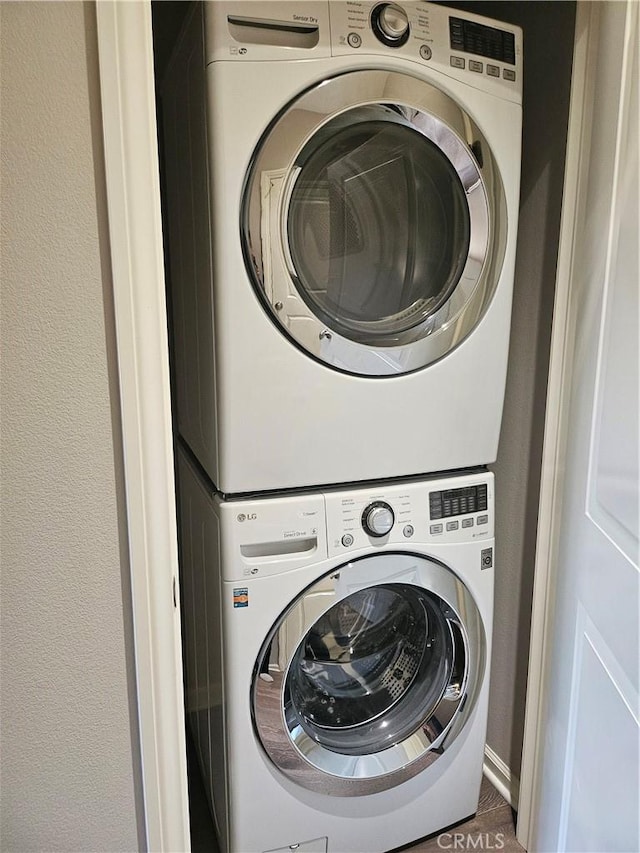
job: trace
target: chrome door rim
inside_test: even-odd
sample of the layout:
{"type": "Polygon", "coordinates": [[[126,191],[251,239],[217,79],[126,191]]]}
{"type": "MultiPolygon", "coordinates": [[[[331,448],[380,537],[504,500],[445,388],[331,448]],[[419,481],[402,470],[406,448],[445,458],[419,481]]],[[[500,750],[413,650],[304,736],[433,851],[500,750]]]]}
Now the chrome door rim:
{"type": "Polygon", "coordinates": [[[406,552],[386,552],[360,558],[332,570],[307,588],[277,620],[263,644],[254,669],[251,692],[251,707],[255,731],[266,754],[279,770],[304,788],[334,796],[357,796],[389,789],[420,773],[438,759],[456,739],[472,714],[481,688],[486,662],[486,640],[481,616],[471,593],[451,569],[431,558],[406,552]],[[289,668],[298,648],[321,614],[316,613],[312,619],[304,619],[304,598],[329,580],[341,580],[340,587],[346,591],[327,604],[324,613],[354,591],[388,584],[388,578],[366,582],[363,561],[378,560],[391,557],[399,567],[421,565],[421,583],[418,588],[439,598],[448,608],[447,618],[458,627],[464,641],[466,660],[465,672],[459,695],[453,700],[442,697],[435,709],[411,734],[393,746],[367,755],[347,756],[319,745],[304,730],[300,724],[296,726],[286,717],[285,698],[289,668]],[[265,673],[265,662],[273,642],[279,643],[284,635],[294,650],[288,657],[286,669],[279,672],[272,669],[265,673]]]}
{"type": "Polygon", "coordinates": [[[322,81],[295,98],[272,122],[257,146],[244,184],[241,220],[241,240],[246,264],[252,283],[274,323],[298,346],[314,358],[338,370],[363,376],[382,377],[414,372],[442,358],[462,342],[476,326],[487,309],[497,286],[506,248],[506,202],[501,179],[488,143],[471,117],[448,95],[425,81],[405,73],[379,70],[349,71],[322,81]],[[367,331],[347,337],[317,317],[301,295],[294,316],[304,316],[304,338],[289,326],[287,306],[273,294],[297,286],[297,274],[286,239],[288,203],[295,184],[297,160],[310,140],[328,123],[365,107],[376,108],[423,135],[445,154],[461,181],[469,208],[471,235],[468,259],[450,296],[414,326],[377,343],[367,340],[367,331]],[[278,246],[274,253],[275,263],[266,258],[261,231],[261,190],[259,178],[265,163],[285,176],[279,194],[278,246]],[[277,287],[265,278],[265,267],[281,282],[277,287]],[[483,153],[479,164],[471,149],[479,144],[483,153]]]}

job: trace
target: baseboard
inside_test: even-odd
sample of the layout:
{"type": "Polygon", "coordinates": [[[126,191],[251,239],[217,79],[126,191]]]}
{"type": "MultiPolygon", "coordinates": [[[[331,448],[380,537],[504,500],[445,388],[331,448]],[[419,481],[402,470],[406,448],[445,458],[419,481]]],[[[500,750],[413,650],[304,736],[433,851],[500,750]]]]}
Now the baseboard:
{"type": "Polygon", "coordinates": [[[487,778],[510,805],[517,812],[519,791],[519,780],[512,774],[510,769],[506,764],[489,746],[485,746],[485,758],[483,766],[483,770],[484,774],[487,778]]]}

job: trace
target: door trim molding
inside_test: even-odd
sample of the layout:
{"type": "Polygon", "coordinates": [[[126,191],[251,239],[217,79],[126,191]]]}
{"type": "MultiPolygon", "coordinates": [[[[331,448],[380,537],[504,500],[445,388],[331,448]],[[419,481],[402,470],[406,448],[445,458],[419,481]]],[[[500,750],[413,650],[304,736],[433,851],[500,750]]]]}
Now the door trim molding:
{"type": "Polygon", "coordinates": [[[133,3],[104,0],[96,3],[103,134],[124,455],[126,503],[134,628],[134,647],[140,739],[140,753],[147,849],[156,852],[190,849],[182,675],[174,473],[164,280],[164,271],[154,88],[151,8],[149,0],[133,3]]]}
{"type": "Polygon", "coordinates": [[[542,723],[546,703],[548,674],[553,653],[551,629],[555,600],[556,571],[564,470],[562,462],[567,439],[567,423],[575,338],[574,293],[578,285],[573,274],[576,237],[583,216],[585,171],[589,160],[590,136],[590,115],[592,110],[595,64],[592,60],[598,31],[599,4],[581,0],[577,4],[563,195],[546,410],[538,520],[525,721],[516,838],[525,849],[535,849],[534,826],[540,800],[544,733],[542,723]]]}

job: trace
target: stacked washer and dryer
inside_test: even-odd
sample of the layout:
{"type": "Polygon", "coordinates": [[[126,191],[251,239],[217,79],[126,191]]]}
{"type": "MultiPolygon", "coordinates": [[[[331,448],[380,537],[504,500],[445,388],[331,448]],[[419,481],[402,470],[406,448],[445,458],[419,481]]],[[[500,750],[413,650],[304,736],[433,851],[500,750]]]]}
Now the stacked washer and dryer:
{"type": "Polygon", "coordinates": [[[494,480],[485,466],[496,459],[506,376],[519,190],[523,35],[515,27],[429,3],[218,1],[195,5],[182,31],[161,91],[178,450],[181,571],[187,712],[223,853],[389,851],[447,827],[476,812],[484,756],[493,606],[494,480]]]}

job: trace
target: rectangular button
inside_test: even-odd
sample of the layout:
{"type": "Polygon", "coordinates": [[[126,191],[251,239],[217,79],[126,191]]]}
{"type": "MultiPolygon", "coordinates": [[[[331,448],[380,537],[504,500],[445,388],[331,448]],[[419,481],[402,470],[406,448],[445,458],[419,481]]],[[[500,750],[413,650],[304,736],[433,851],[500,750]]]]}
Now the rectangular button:
{"type": "Polygon", "coordinates": [[[473,72],[479,73],[483,73],[483,63],[478,61],[473,60],[469,60],[469,70],[473,72]]]}
{"type": "Polygon", "coordinates": [[[500,76],[500,70],[499,66],[494,65],[490,64],[487,64],[487,76],[498,77],[500,76]]]}
{"type": "Polygon", "coordinates": [[[432,535],[441,534],[443,533],[443,524],[432,524],[430,527],[430,532],[432,535]]]}
{"type": "Polygon", "coordinates": [[[451,56],[450,59],[450,64],[452,67],[464,69],[465,67],[465,59],[461,57],[451,56]]]}
{"type": "Polygon", "coordinates": [[[473,518],[462,519],[462,528],[469,528],[473,526],[474,522],[473,518]]]}
{"type": "Polygon", "coordinates": [[[516,75],[515,71],[508,69],[503,69],[503,77],[505,80],[514,81],[516,80],[516,75]]]}
{"type": "Polygon", "coordinates": [[[477,517],[477,524],[479,525],[483,525],[488,523],[488,515],[482,515],[477,517]]]}
{"type": "Polygon", "coordinates": [[[451,522],[447,522],[446,527],[447,531],[450,531],[457,530],[459,526],[459,522],[457,521],[449,521],[451,522]]]}

